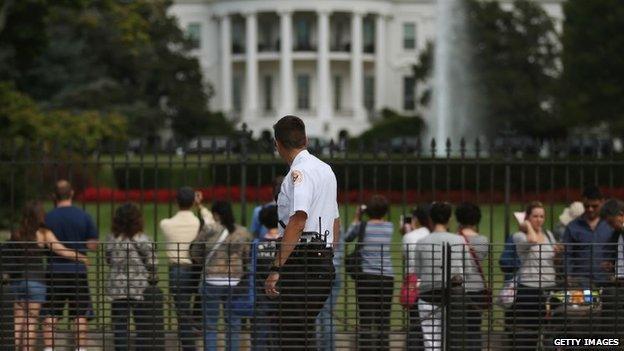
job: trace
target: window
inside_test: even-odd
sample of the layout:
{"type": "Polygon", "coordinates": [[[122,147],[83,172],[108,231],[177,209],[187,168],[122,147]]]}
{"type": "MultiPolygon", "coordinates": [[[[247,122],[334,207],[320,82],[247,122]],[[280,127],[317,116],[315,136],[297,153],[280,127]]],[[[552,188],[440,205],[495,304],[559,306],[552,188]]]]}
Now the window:
{"type": "Polygon", "coordinates": [[[296,23],[296,50],[303,50],[307,51],[312,50],[311,43],[310,45],[311,27],[310,22],[306,19],[299,19],[296,23]]]}
{"type": "Polygon", "coordinates": [[[245,31],[244,22],[238,20],[234,20],[232,24],[232,52],[235,54],[243,53],[245,50],[245,31]]]}
{"type": "Polygon", "coordinates": [[[367,111],[371,111],[374,109],[375,93],[374,95],[375,90],[375,86],[374,85],[375,81],[373,76],[366,76],[364,80],[364,105],[367,111]]]}
{"type": "Polygon", "coordinates": [[[414,23],[404,23],[403,28],[403,45],[404,49],[408,49],[412,50],[416,48],[416,27],[414,23]]]}
{"type": "Polygon", "coordinates": [[[233,103],[233,107],[234,111],[238,112],[242,111],[242,80],[240,76],[236,76],[233,78],[232,91],[233,103]]]}
{"type": "Polygon", "coordinates": [[[186,31],[186,35],[187,39],[191,42],[191,47],[194,49],[199,49],[201,46],[201,23],[193,22],[192,22],[187,25],[186,31]]]}
{"type": "Polygon", "coordinates": [[[366,18],[363,23],[363,48],[365,53],[374,53],[374,36],[375,38],[374,24],[373,20],[369,18],[366,18]]]}
{"type": "Polygon", "coordinates": [[[310,110],[310,79],[309,75],[302,74],[297,76],[297,108],[300,110],[310,110]]]}
{"type": "Polygon", "coordinates": [[[415,95],[415,86],[416,82],[414,77],[404,77],[403,82],[403,95],[404,93],[403,102],[403,109],[409,111],[414,110],[416,106],[415,95]]]}
{"type": "Polygon", "coordinates": [[[342,110],[342,81],[341,76],[337,75],[334,78],[333,82],[334,84],[333,88],[334,96],[334,111],[338,111],[342,110]]]}
{"type": "Polygon", "coordinates": [[[267,74],[264,78],[264,105],[265,111],[271,111],[273,110],[272,97],[272,76],[268,75],[267,74]]]}

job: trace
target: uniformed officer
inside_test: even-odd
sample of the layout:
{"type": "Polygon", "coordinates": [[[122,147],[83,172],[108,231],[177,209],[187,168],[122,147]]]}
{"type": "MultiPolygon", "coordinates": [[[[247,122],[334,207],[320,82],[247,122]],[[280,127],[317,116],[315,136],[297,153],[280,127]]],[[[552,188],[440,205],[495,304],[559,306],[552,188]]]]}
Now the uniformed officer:
{"type": "Polygon", "coordinates": [[[278,341],[281,350],[310,350],[316,348],[315,320],[330,292],[335,273],[332,260],[333,254],[333,246],[338,242],[340,225],[337,201],[337,182],[331,167],[306,151],[307,140],[304,123],[300,118],[293,116],[284,116],[273,127],[279,156],[291,167],[282,184],[278,199],[278,214],[282,239],[280,248],[265,284],[267,294],[278,299],[278,341]]]}

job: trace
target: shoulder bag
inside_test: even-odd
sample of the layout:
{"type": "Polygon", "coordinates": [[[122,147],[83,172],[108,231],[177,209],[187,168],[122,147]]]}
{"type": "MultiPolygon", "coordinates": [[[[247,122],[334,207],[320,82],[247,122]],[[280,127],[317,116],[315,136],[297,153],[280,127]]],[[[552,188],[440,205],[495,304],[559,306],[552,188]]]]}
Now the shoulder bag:
{"type": "Polygon", "coordinates": [[[464,235],[461,231],[460,234],[464,240],[465,244],[468,248],[472,259],[481,277],[484,284],[483,294],[477,298],[473,300],[473,304],[476,309],[485,310],[490,308],[492,303],[492,293],[491,289],[488,285],[484,275],[481,263],[472,246],[464,235]]]}
{"type": "Polygon", "coordinates": [[[353,279],[357,279],[359,275],[363,272],[362,268],[362,264],[361,249],[363,245],[365,230],[367,225],[367,221],[362,221],[359,226],[358,230],[358,234],[356,248],[350,254],[345,257],[345,270],[353,279]]]}

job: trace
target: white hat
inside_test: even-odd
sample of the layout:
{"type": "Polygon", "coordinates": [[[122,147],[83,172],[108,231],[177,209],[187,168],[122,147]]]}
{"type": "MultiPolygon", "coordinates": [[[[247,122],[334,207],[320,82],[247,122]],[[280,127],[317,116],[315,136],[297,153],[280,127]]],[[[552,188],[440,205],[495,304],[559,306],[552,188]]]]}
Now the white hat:
{"type": "Polygon", "coordinates": [[[559,217],[560,222],[564,225],[567,225],[572,221],[583,214],[585,210],[583,204],[577,201],[572,203],[569,207],[565,208],[563,212],[559,217]]]}

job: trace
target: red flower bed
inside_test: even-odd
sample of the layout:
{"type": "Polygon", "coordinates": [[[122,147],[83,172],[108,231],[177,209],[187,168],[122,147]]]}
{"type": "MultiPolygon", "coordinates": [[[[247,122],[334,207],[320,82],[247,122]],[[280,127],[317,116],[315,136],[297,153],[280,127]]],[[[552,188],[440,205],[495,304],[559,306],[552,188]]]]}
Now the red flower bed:
{"type": "MultiPolygon", "coordinates": [[[[365,200],[375,193],[381,194],[389,198],[391,203],[401,203],[405,200],[409,204],[436,200],[456,203],[462,201],[470,201],[482,203],[503,203],[505,199],[504,191],[480,191],[477,195],[476,191],[468,190],[461,191],[457,190],[448,191],[443,190],[419,192],[413,189],[409,189],[404,192],[365,189],[361,191],[357,190],[339,191],[338,198],[340,202],[356,203],[365,200]]],[[[141,189],[124,190],[105,188],[95,188],[91,187],[78,194],[77,199],[86,202],[123,202],[127,201],[138,202],[170,202],[175,201],[176,189],[141,189]]],[[[510,202],[525,202],[536,200],[547,202],[565,202],[579,199],[581,195],[581,189],[552,189],[538,193],[528,192],[523,195],[517,192],[510,193],[510,202]]],[[[220,200],[230,200],[236,202],[241,201],[241,190],[239,186],[215,186],[213,187],[200,189],[207,201],[220,200]]],[[[246,187],[245,200],[251,202],[267,202],[272,200],[272,186],[262,186],[260,187],[246,187]]],[[[615,188],[611,189],[603,188],[602,191],[609,197],[624,198],[624,188],[615,188]]]]}

